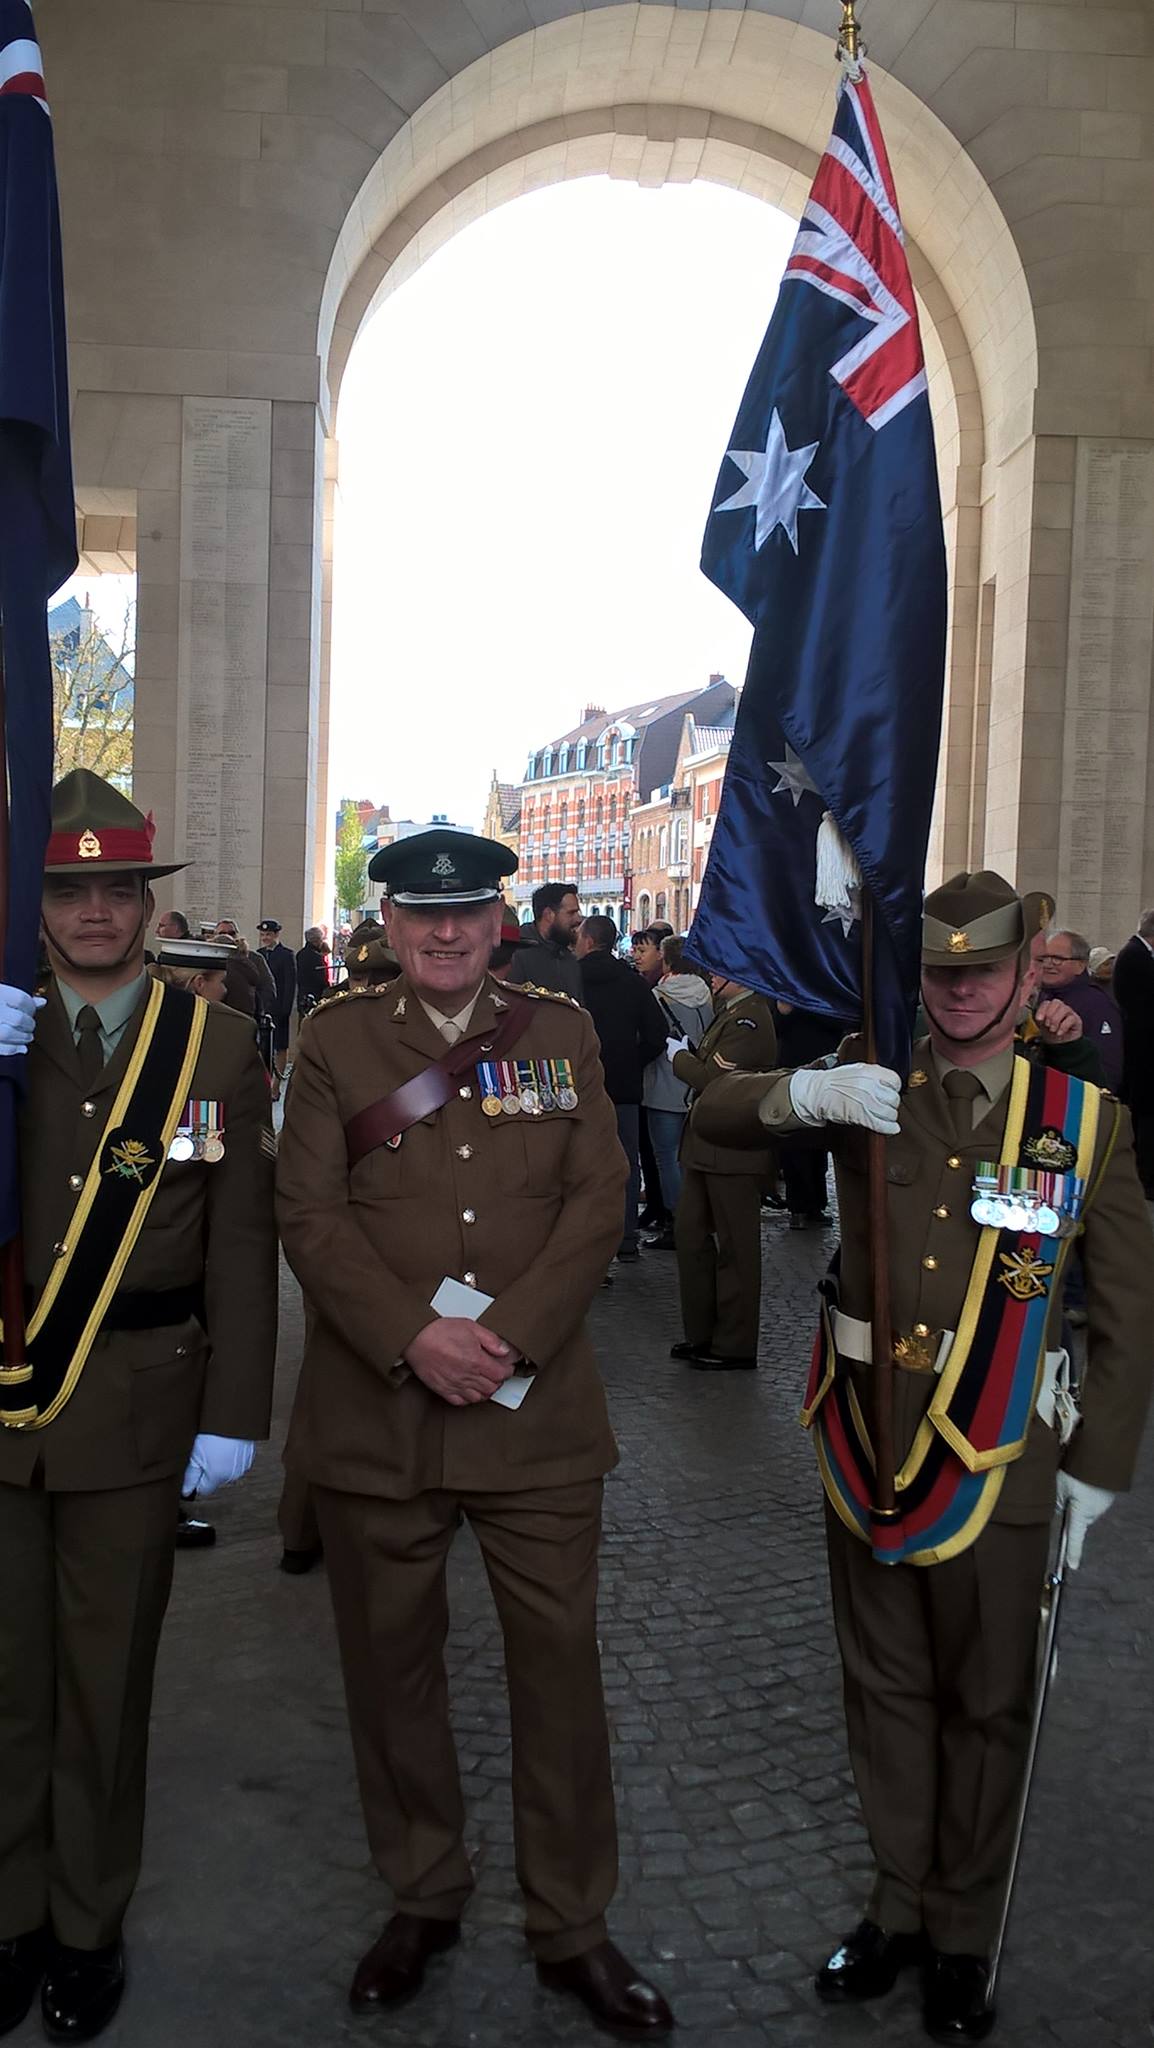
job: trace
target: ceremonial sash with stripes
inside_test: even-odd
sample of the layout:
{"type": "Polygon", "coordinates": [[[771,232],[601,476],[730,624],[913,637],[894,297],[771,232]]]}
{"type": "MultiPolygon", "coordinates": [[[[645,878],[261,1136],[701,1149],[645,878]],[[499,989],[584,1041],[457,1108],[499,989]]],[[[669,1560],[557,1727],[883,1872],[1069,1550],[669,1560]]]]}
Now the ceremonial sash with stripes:
{"type": "Polygon", "coordinates": [[[76,1387],[95,1338],[139,1236],[159,1182],[165,1159],[188,1097],[208,1013],[206,1004],[189,993],[156,981],[151,986],[137,1040],[110,1110],[107,1124],[64,1236],[65,1249],[57,1259],[27,1327],[26,1364],[0,1368],[0,1426],[25,1430],[42,1429],[58,1416],[76,1387]]]}
{"type": "MultiPolygon", "coordinates": [[[[801,1422],[812,1429],[827,1497],[846,1527],[869,1543],[878,1562],[929,1565],[957,1555],[975,1541],[992,1514],[1009,1464],[1021,1456],[1044,1368],[1046,1321],[1073,1237],[1048,1238],[1024,1231],[981,1227],[958,1327],[934,1394],[895,1482],[897,1520],[873,1522],[874,1455],[849,1363],[838,1355],[830,1305],[824,1302],[801,1422]]],[[[1077,1152],[1076,1174],[1088,1180],[1094,1156],[1101,1093],[1095,1086],[1017,1057],[998,1163],[1017,1166],[1034,1140],[1056,1132],[1077,1152]]]]}

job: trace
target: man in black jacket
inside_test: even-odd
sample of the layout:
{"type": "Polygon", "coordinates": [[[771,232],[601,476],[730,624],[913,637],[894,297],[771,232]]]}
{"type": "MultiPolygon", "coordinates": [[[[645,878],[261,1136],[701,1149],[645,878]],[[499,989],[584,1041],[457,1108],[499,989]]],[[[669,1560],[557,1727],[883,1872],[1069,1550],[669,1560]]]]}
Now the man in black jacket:
{"type": "Polygon", "coordinates": [[[573,948],[574,937],[581,920],[578,898],[573,885],[546,882],[534,891],[532,901],[534,924],[524,935],[520,952],[513,960],[507,977],[510,982],[532,984],[568,995],[573,1001],[582,1002],[581,978],[573,948]]]}
{"type": "Polygon", "coordinates": [[[1113,993],[1123,1017],[1124,1069],[1122,1095],[1132,1114],[1138,1170],[1147,1200],[1154,1200],[1154,908],[1141,913],[1137,931],[1118,952],[1114,970],[1113,993]]]}
{"type": "Polygon", "coordinates": [[[305,931],[305,943],[295,956],[296,980],[296,995],[298,1014],[304,1016],[331,991],[323,930],[314,925],[305,931]]]}
{"type": "Polygon", "coordinates": [[[261,956],[272,975],[276,990],[276,1000],[272,1012],[274,1023],[274,1060],[273,1089],[274,1099],[278,1098],[283,1084],[293,1010],[295,1005],[297,979],[295,958],[292,950],[281,941],[282,926],[276,919],[265,918],[257,926],[261,956]]]}
{"type": "Polygon", "coordinates": [[[656,998],[636,971],[614,955],[619,933],[611,917],[593,915],[581,922],[575,950],[581,975],[581,1001],[592,1017],[598,1035],[607,1092],[616,1109],[619,1136],[630,1166],[623,1233],[618,1258],[634,1262],[638,1258],[639,1120],[645,1066],[664,1052],[668,1034],[665,1019],[656,998]]]}

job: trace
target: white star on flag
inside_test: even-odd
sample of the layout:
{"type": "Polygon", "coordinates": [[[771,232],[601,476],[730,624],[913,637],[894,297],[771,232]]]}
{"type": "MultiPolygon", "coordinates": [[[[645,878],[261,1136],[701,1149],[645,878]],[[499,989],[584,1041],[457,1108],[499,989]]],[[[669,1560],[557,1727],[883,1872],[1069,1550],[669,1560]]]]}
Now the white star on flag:
{"type": "Polygon", "coordinates": [[[841,923],[844,938],[848,938],[853,928],[854,923],[861,919],[860,891],[854,888],[849,891],[846,903],[828,909],[822,920],[823,924],[841,923]]]}
{"type": "Polygon", "coordinates": [[[796,809],[804,793],[820,794],[800,758],[787,742],[785,746],[785,761],[769,760],[766,765],[778,772],[780,778],[773,788],[772,795],[788,790],[796,809]]]}
{"type": "Polygon", "coordinates": [[[792,450],[788,446],[779,413],[774,407],[764,451],[727,450],[727,458],[743,472],[747,480],[730,498],[716,506],[717,512],[755,507],[755,547],[759,552],[778,526],[782,528],[794,551],[798,554],[798,514],[803,509],[826,509],[826,505],[805,483],[805,473],[821,445],[816,443],[792,450]]]}

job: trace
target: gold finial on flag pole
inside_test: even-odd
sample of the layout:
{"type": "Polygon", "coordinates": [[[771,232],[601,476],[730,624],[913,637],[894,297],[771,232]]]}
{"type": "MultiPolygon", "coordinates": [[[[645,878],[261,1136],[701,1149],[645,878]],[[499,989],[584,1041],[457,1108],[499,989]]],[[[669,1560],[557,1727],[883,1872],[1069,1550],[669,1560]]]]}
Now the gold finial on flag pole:
{"type": "Polygon", "coordinates": [[[841,0],[842,17],[837,39],[837,57],[854,75],[858,72],[861,58],[865,53],[865,46],[855,10],[855,0],[841,0]]]}

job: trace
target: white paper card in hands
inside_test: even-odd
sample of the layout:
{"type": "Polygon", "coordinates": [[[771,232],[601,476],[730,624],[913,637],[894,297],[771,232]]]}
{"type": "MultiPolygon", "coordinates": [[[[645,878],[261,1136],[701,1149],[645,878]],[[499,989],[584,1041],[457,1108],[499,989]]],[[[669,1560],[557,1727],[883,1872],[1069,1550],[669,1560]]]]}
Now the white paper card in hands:
{"type": "MultiPolygon", "coordinates": [[[[477,1320],[492,1303],[495,1298],[446,1275],[429,1304],[438,1315],[477,1320]]],[[[489,1398],[498,1404],[514,1410],[519,1408],[532,1384],[534,1375],[526,1372],[516,1372],[509,1380],[501,1384],[489,1398]]]]}

